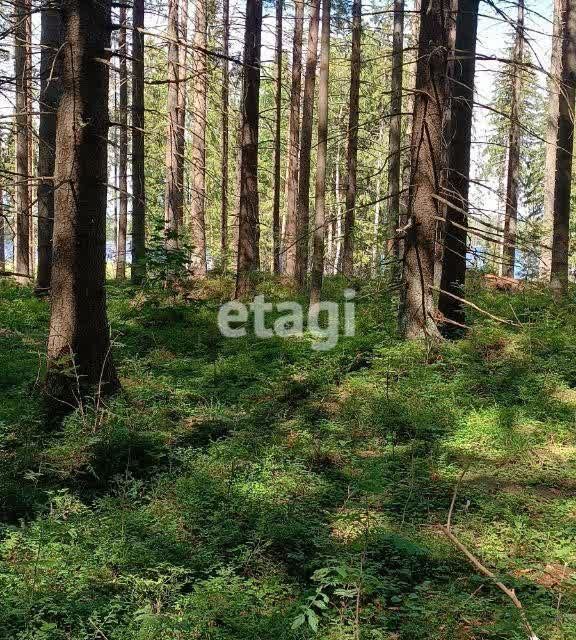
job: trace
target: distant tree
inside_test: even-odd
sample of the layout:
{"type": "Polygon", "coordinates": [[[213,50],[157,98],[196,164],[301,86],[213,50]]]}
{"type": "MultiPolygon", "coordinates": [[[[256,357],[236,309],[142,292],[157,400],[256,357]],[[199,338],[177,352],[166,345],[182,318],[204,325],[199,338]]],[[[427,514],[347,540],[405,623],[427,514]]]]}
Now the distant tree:
{"type": "Polygon", "coordinates": [[[119,189],[119,209],[117,233],[116,280],[124,280],[126,276],[126,257],[128,214],[128,82],[127,59],[128,54],[127,41],[127,14],[125,6],[120,6],[120,25],[118,43],[119,67],[119,150],[119,163],[118,167],[119,189]]]}
{"type": "Polygon", "coordinates": [[[262,14],[262,0],[247,0],[246,5],[244,48],[243,62],[244,66],[241,111],[240,152],[240,200],[239,204],[236,297],[244,297],[252,292],[254,285],[254,275],[260,266],[259,235],[258,153],[259,135],[259,109],[262,14]]]}
{"type": "Polygon", "coordinates": [[[55,194],[54,255],[53,259],[51,313],[48,343],[48,359],[47,392],[50,397],[75,406],[81,396],[110,392],[119,387],[112,359],[110,337],[106,308],[105,279],[105,248],[107,196],[107,142],[109,122],[108,103],[109,67],[102,62],[110,46],[111,0],[61,0],[65,47],[62,51],[62,94],[57,117],[55,180],[57,187],[55,194]]]}

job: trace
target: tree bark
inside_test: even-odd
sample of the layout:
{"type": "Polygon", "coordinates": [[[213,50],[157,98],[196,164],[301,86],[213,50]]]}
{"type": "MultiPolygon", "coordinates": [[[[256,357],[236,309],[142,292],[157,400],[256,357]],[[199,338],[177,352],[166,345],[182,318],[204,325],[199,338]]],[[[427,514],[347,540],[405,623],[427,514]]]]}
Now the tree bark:
{"type": "Polygon", "coordinates": [[[519,176],[520,168],[520,130],[519,113],[522,96],[522,77],[523,71],[521,66],[524,56],[524,0],[519,0],[515,42],[513,57],[514,62],[512,95],[511,100],[506,193],[502,269],[502,276],[513,278],[515,270],[516,244],[516,236],[518,209],[519,176]]]}
{"type": "Polygon", "coordinates": [[[320,0],[311,0],[307,51],[302,108],[302,119],[300,149],[297,218],[296,273],[296,281],[302,287],[305,282],[308,268],[309,242],[310,190],[311,153],[314,107],[314,100],[318,51],[319,11],[320,0]]]}
{"type": "Polygon", "coordinates": [[[221,178],[221,254],[222,272],[226,273],[228,264],[228,217],[229,195],[229,63],[227,58],[229,54],[229,33],[230,27],[229,4],[229,0],[223,0],[223,52],[222,81],[221,95],[222,109],[222,137],[221,178]]]}
{"type": "Polygon", "coordinates": [[[109,121],[108,104],[109,70],[103,59],[107,58],[110,45],[110,0],[63,0],[61,4],[65,38],[62,59],[62,93],[57,119],[55,179],[55,209],[53,269],[52,278],[52,303],[48,344],[47,394],[56,400],[74,406],[84,397],[114,391],[119,385],[111,355],[110,331],[107,319],[105,285],[106,256],[105,251],[107,192],[107,142],[109,121]]]}
{"type": "Polygon", "coordinates": [[[323,279],[324,263],[324,250],[326,217],[325,213],[326,201],[326,176],[327,154],[328,122],[329,57],[330,53],[330,22],[331,0],[323,0],[319,85],[318,108],[318,143],[316,180],[315,225],[313,237],[313,254],[311,276],[310,305],[317,304],[320,300],[323,279]]]}
{"type": "Polygon", "coordinates": [[[133,284],[140,284],[145,277],[146,237],[146,200],[145,177],[144,138],[145,115],[144,106],[144,60],[145,44],[143,31],[144,27],[144,0],[134,0],[133,7],[132,71],[132,254],[131,277],[133,284]]]}
{"type": "Polygon", "coordinates": [[[261,39],[262,21],[262,0],[247,0],[246,7],[244,50],[244,70],[241,111],[240,156],[240,202],[238,226],[238,243],[236,293],[237,298],[245,297],[253,291],[254,283],[254,276],[260,265],[259,244],[259,214],[258,169],[259,112],[261,39]]]}
{"type": "MultiPolygon", "coordinates": [[[[469,181],[475,71],[476,41],[478,20],[479,0],[460,0],[456,24],[455,62],[452,79],[452,94],[450,143],[448,157],[448,181],[449,191],[446,198],[455,205],[447,207],[442,273],[440,288],[439,310],[447,319],[461,324],[465,323],[465,309],[459,298],[463,297],[466,273],[467,238],[469,181]]],[[[449,336],[459,335],[460,328],[453,324],[447,323],[442,330],[449,336]]]]}
{"type": "Polygon", "coordinates": [[[17,279],[22,282],[26,283],[31,275],[30,248],[31,208],[29,184],[30,173],[29,160],[29,149],[30,133],[29,128],[27,90],[29,77],[31,73],[28,63],[27,49],[30,38],[28,17],[31,10],[31,0],[15,0],[15,76],[16,164],[16,186],[15,190],[16,224],[15,269],[19,275],[17,279]]]}
{"type": "Polygon", "coordinates": [[[272,225],[273,241],[273,270],[274,274],[279,274],[281,269],[280,258],[280,237],[281,233],[280,224],[281,167],[281,140],[282,96],[282,54],[283,32],[283,0],[276,0],[276,76],[275,99],[275,129],[274,152],[274,184],[272,225]]]}
{"type": "Polygon", "coordinates": [[[387,219],[387,243],[390,250],[394,250],[394,254],[399,257],[398,244],[395,240],[396,229],[400,226],[401,157],[402,111],[404,40],[404,15],[405,9],[404,0],[394,0],[392,67],[389,134],[388,139],[388,187],[387,200],[388,204],[387,219]]]}
{"type": "Polygon", "coordinates": [[[120,7],[120,26],[118,43],[119,63],[119,195],[119,206],[116,267],[116,280],[124,280],[126,276],[126,249],[128,214],[128,106],[127,40],[126,19],[126,7],[120,7]]]}
{"type": "Polygon", "coordinates": [[[167,101],[168,121],[166,138],[165,171],[166,188],[164,222],[165,246],[168,251],[172,251],[178,248],[179,240],[180,222],[183,216],[183,186],[180,182],[179,129],[181,123],[179,97],[180,62],[179,51],[179,0],[169,0],[167,37],[168,41],[168,94],[167,101]]]}
{"type": "Polygon", "coordinates": [[[284,237],[284,272],[291,278],[295,278],[296,272],[297,209],[299,169],[298,165],[299,157],[300,126],[301,87],[302,65],[302,52],[304,5],[303,0],[295,0],[295,21],[293,41],[293,51],[291,83],[288,151],[287,156],[288,160],[286,186],[286,219],[284,237]]]}
{"type": "Polygon", "coordinates": [[[434,301],[431,289],[434,281],[434,257],[436,218],[439,214],[439,203],[434,197],[440,195],[444,156],[443,148],[443,117],[447,99],[447,85],[446,80],[448,44],[446,17],[450,9],[450,0],[422,0],[420,14],[420,28],[412,137],[412,150],[409,210],[409,228],[406,235],[405,244],[402,302],[400,312],[400,328],[405,337],[409,339],[440,337],[434,319],[434,301]]]}
{"type": "Polygon", "coordinates": [[[193,115],[191,145],[192,172],[191,219],[192,258],[191,263],[192,274],[198,276],[206,275],[207,266],[206,259],[206,229],[205,225],[206,179],[206,140],[207,98],[207,57],[205,52],[207,44],[207,9],[205,0],[197,0],[196,5],[193,62],[194,88],[193,101],[193,115]]]}
{"type": "Polygon", "coordinates": [[[353,276],[354,256],[355,211],[356,201],[357,176],[358,127],[359,119],[359,99],[361,64],[361,23],[362,5],[361,0],[353,0],[352,11],[352,36],[351,73],[349,103],[349,110],[347,164],[346,193],[342,253],[341,263],[343,275],[349,277],[353,276]]]}
{"type": "Polygon", "coordinates": [[[550,75],[548,83],[548,110],[546,128],[546,147],[544,185],[543,245],[539,269],[540,278],[544,280],[550,280],[552,258],[552,240],[554,213],[554,193],[556,177],[556,166],[558,122],[559,112],[559,99],[562,67],[561,63],[562,41],[562,12],[563,0],[554,0],[553,27],[551,54],[550,75]]]}
{"type": "Polygon", "coordinates": [[[37,191],[38,213],[38,264],[36,284],[36,290],[38,294],[46,293],[50,288],[52,261],[52,239],[54,219],[54,183],[53,179],[55,158],[56,126],[56,117],[61,89],[60,49],[63,37],[63,30],[60,12],[56,8],[48,6],[41,12],[41,47],[39,111],[40,109],[38,154],[38,165],[37,169],[39,177],[37,191]]]}
{"type": "Polygon", "coordinates": [[[561,64],[562,68],[561,79],[562,91],[559,100],[559,111],[556,153],[556,176],[554,192],[554,209],[551,274],[550,281],[553,292],[557,295],[566,295],[568,288],[568,277],[570,226],[570,210],[572,182],[572,172],[574,141],[574,116],[576,92],[576,0],[562,0],[562,22],[564,26],[562,38],[561,64]]]}

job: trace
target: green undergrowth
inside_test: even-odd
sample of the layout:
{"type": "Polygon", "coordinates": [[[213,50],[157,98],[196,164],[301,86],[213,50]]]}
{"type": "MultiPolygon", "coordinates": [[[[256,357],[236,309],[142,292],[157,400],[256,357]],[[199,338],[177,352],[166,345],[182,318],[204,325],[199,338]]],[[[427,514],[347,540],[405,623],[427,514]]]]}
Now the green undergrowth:
{"type": "MultiPolygon", "coordinates": [[[[49,308],[26,289],[0,284],[0,515],[0,637],[12,640],[157,640],[161,639],[252,640],[383,640],[524,639],[528,635],[511,601],[466,561],[441,532],[457,484],[452,529],[464,545],[517,594],[540,640],[567,640],[576,637],[576,304],[553,302],[546,291],[532,286],[511,294],[484,289],[480,279],[471,279],[468,296],[479,306],[512,324],[501,323],[473,310],[467,320],[473,329],[465,340],[433,346],[399,341],[395,330],[395,305],[382,281],[358,283],[357,336],[341,339],[333,351],[312,351],[313,338],[223,339],[216,324],[217,309],[231,288],[229,281],[210,281],[203,290],[175,296],[164,292],[136,292],[128,286],[109,286],[109,311],[123,392],[97,411],[90,402],[68,417],[60,430],[46,430],[36,386],[41,378],[49,308]]],[[[274,300],[291,299],[294,294],[282,284],[265,279],[259,290],[274,300]]],[[[342,300],[343,280],[327,281],[326,298],[342,300]]]]}

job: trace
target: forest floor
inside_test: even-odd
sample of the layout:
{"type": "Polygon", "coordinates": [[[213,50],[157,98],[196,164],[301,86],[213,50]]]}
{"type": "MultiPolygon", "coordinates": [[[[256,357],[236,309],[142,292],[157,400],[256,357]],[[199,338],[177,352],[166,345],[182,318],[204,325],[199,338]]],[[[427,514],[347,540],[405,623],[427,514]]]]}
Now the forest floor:
{"type": "MultiPolygon", "coordinates": [[[[333,351],[313,352],[310,339],[222,338],[216,323],[217,310],[232,283],[212,280],[186,299],[153,290],[138,293],[128,286],[109,285],[109,309],[123,393],[102,407],[82,406],[57,430],[46,430],[35,384],[41,368],[50,308],[26,289],[0,284],[0,511],[0,638],[15,640],[161,640],[165,639],[242,640],[522,639],[529,637],[512,602],[466,560],[441,531],[459,478],[452,528],[464,545],[517,594],[539,640],[574,640],[576,631],[576,303],[557,304],[537,286],[513,293],[494,292],[473,282],[467,295],[478,305],[516,324],[507,325],[473,312],[469,319],[472,330],[466,339],[433,347],[399,341],[395,333],[394,305],[381,282],[364,283],[359,292],[357,337],[342,339],[333,351]]],[[[291,292],[268,280],[260,288],[270,298],[285,299],[291,292]]],[[[325,297],[341,301],[343,283],[337,279],[327,281],[325,297]]]]}

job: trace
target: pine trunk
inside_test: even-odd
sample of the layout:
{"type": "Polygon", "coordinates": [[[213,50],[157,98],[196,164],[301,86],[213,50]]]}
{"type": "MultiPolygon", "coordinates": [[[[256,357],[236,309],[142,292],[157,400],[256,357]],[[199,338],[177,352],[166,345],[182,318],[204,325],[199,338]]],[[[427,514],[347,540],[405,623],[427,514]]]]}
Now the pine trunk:
{"type": "Polygon", "coordinates": [[[422,0],[420,14],[420,29],[412,137],[412,152],[409,209],[409,227],[405,241],[404,270],[404,284],[400,317],[400,326],[405,337],[409,339],[440,337],[434,319],[434,300],[433,296],[436,220],[439,213],[439,204],[435,197],[440,195],[444,160],[443,121],[448,93],[446,79],[447,68],[448,36],[446,17],[450,9],[450,0],[422,0]]]}
{"type": "Polygon", "coordinates": [[[299,170],[300,114],[301,100],[302,52],[304,8],[304,0],[295,0],[295,5],[292,70],[290,102],[289,129],[289,135],[287,159],[288,159],[286,186],[286,218],[284,236],[284,272],[291,278],[295,278],[296,274],[297,209],[299,170]]]}
{"type": "Polygon", "coordinates": [[[116,274],[116,280],[124,280],[126,276],[126,253],[128,210],[128,90],[127,54],[126,7],[120,7],[120,25],[118,45],[119,65],[119,199],[116,274]]]}
{"type": "Polygon", "coordinates": [[[92,397],[117,389],[118,383],[111,355],[110,331],[107,318],[105,285],[107,185],[107,144],[109,120],[108,103],[109,71],[103,60],[109,56],[110,38],[110,0],[62,0],[62,12],[66,45],[62,54],[62,93],[57,119],[55,182],[59,186],[55,193],[55,211],[51,317],[48,344],[48,367],[47,392],[49,397],[74,406],[88,395],[92,397]]]}
{"type": "Polygon", "coordinates": [[[36,284],[37,294],[49,292],[52,266],[52,241],[54,218],[54,174],[56,130],[56,117],[61,91],[61,73],[58,53],[62,44],[63,30],[60,12],[54,8],[46,7],[41,13],[41,38],[40,89],[39,105],[40,109],[38,155],[38,184],[37,191],[38,213],[38,266],[36,284]]]}
{"type": "Polygon", "coordinates": [[[318,142],[316,176],[315,224],[313,238],[313,253],[311,277],[310,300],[312,306],[320,301],[323,279],[326,224],[326,178],[327,156],[328,120],[329,59],[330,53],[330,22],[331,0],[323,0],[319,85],[318,108],[318,142]]]}
{"type": "Polygon", "coordinates": [[[466,269],[469,181],[475,71],[476,41],[478,21],[479,0],[460,0],[456,26],[455,62],[452,80],[452,92],[450,144],[448,158],[448,181],[449,191],[447,197],[454,205],[447,207],[442,274],[440,286],[439,310],[448,321],[445,327],[445,333],[449,335],[457,335],[462,328],[457,325],[465,322],[465,310],[463,304],[453,296],[462,298],[465,283],[466,269]]]}
{"type": "Polygon", "coordinates": [[[206,254],[206,233],[205,220],[206,186],[206,133],[207,111],[207,58],[206,54],[207,40],[207,17],[205,0],[198,0],[196,4],[193,61],[194,89],[191,140],[192,180],[191,191],[191,238],[193,247],[191,264],[192,274],[198,276],[205,276],[207,271],[206,254]]]}
{"type": "Polygon", "coordinates": [[[302,119],[300,149],[297,218],[296,280],[301,287],[305,284],[308,268],[309,244],[310,194],[311,154],[313,125],[316,72],[318,53],[319,10],[320,0],[311,0],[307,51],[302,108],[302,119]]]}
{"type": "Polygon", "coordinates": [[[247,0],[244,48],[244,69],[241,114],[242,119],[240,138],[240,199],[238,229],[238,244],[236,294],[237,298],[245,297],[253,291],[255,274],[260,266],[259,241],[258,153],[259,125],[260,64],[262,19],[262,0],[247,0]]]}
{"type": "Polygon", "coordinates": [[[359,117],[359,99],[361,64],[361,21],[362,7],[361,0],[354,0],[352,7],[352,40],[350,85],[347,160],[346,194],[342,252],[341,262],[343,274],[348,277],[353,276],[354,256],[355,209],[356,205],[357,175],[358,129],[359,117]]]}
{"type": "Polygon", "coordinates": [[[574,140],[574,117],[576,90],[576,0],[562,0],[562,22],[564,26],[562,38],[561,65],[562,70],[561,77],[562,92],[559,101],[558,131],[557,135],[556,176],[554,192],[554,209],[551,276],[550,280],[552,289],[556,295],[566,295],[568,288],[569,247],[570,237],[570,213],[574,140]]]}
{"type": "Polygon", "coordinates": [[[524,56],[524,0],[519,0],[515,43],[513,57],[514,66],[512,95],[511,99],[507,173],[503,246],[502,276],[513,278],[515,272],[516,250],[516,235],[517,227],[520,160],[520,131],[519,112],[522,96],[522,80],[523,70],[521,66],[524,56]]]}
{"type": "Polygon", "coordinates": [[[132,71],[132,254],[131,279],[134,284],[140,284],[143,280],[145,275],[146,235],[146,206],[144,140],[145,113],[144,108],[144,57],[145,47],[143,30],[144,26],[144,0],[134,0],[133,7],[132,71]]]}
{"type": "Polygon", "coordinates": [[[229,12],[229,0],[223,0],[223,51],[221,101],[222,101],[222,137],[221,178],[221,218],[220,222],[221,230],[221,260],[223,273],[227,272],[228,260],[228,217],[229,195],[229,63],[227,58],[229,54],[229,23],[230,19],[229,12]]]}
{"type": "Polygon", "coordinates": [[[276,76],[275,99],[275,126],[274,149],[274,183],[272,227],[273,241],[273,274],[279,274],[281,269],[280,260],[280,237],[281,233],[280,224],[281,167],[281,129],[282,107],[282,53],[283,31],[283,0],[276,0],[276,76]]]}

